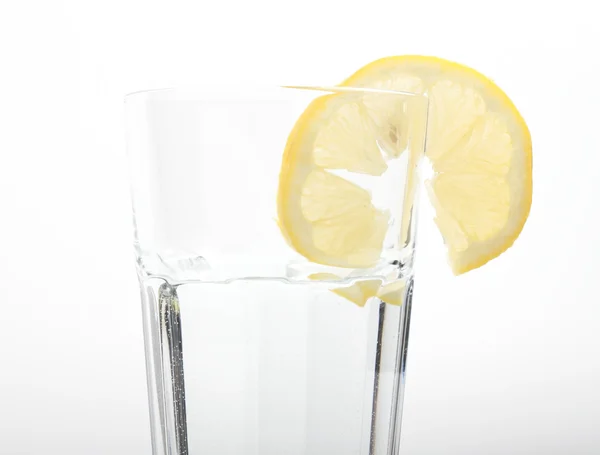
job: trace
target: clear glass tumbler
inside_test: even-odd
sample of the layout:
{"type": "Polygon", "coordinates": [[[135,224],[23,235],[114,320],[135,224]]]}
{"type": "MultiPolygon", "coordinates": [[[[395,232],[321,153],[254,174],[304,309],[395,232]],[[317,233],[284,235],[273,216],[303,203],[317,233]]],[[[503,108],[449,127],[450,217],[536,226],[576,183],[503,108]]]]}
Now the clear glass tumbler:
{"type": "Polygon", "coordinates": [[[252,88],[214,87],[201,89],[169,89],[134,93],[126,97],[127,144],[130,161],[137,267],[141,289],[149,397],[154,455],[386,455],[398,453],[405,365],[413,283],[414,233],[419,163],[424,152],[427,98],[413,94],[369,89],[297,87],[252,88]]]}

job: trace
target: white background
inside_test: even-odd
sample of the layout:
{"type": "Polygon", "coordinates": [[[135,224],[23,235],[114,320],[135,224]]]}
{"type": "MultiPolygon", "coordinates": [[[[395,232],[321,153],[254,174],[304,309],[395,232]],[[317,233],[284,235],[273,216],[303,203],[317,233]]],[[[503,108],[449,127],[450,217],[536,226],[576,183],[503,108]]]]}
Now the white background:
{"type": "Polygon", "coordinates": [[[600,264],[600,184],[599,31],[592,1],[557,2],[452,0],[290,1],[23,0],[1,1],[0,12],[0,455],[150,454],[140,308],[132,255],[129,198],[123,135],[123,95],[133,90],[208,82],[337,83],[360,66],[382,56],[407,53],[435,54],[473,66],[493,78],[513,99],[530,126],[534,144],[534,201],[529,221],[513,249],[486,267],[456,279],[448,271],[427,209],[422,211],[416,290],[410,348],[402,453],[407,455],[556,454],[584,455],[600,453],[600,264]]]}

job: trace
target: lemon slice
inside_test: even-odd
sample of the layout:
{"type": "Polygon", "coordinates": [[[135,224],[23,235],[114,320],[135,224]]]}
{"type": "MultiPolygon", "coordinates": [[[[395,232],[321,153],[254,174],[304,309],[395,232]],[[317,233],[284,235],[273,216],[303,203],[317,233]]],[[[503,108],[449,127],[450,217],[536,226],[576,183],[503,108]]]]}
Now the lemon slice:
{"type": "MultiPolygon", "coordinates": [[[[436,57],[401,56],[381,59],[365,66],[344,82],[345,86],[412,92],[427,95],[430,101],[426,153],[435,173],[427,184],[428,192],[436,212],[436,223],[447,246],[450,265],[457,275],[481,266],[508,249],[519,235],[529,214],[532,194],[532,162],[530,133],[523,119],[509,98],[491,81],[473,69],[436,57]]],[[[387,213],[374,207],[368,191],[329,171],[335,168],[377,176],[386,171],[386,159],[397,157],[405,148],[410,120],[405,112],[386,102],[384,97],[360,97],[355,93],[338,93],[318,98],[305,110],[289,136],[283,159],[278,196],[278,213],[281,230],[294,249],[313,262],[340,267],[362,268],[371,266],[380,258],[389,218],[387,213]]]]}
{"type": "Polygon", "coordinates": [[[483,265],[509,248],[521,232],[529,213],[532,196],[532,146],[529,130],[520,114],[505,93],[489,79],[472,69],[440,58],[417,56],[400,56],[381,59],[365,66],[345,81],[342,85],[393,90],[406,90],[427,95],[430,100],[426,155],[432,164],[434,175],[426,186],[436,212],[436,223],[447,245],[450,264],[455,274],[461,274],[483,265]]]}
{"type": "MultiPolygon", "coordinates": [[[[382,278],[371,278],[369,279],[363,279],[334,288],[332,292],[352,302],[361,307],[365,305],[370,298],[376,297],[386,303],[399,306],[402,305],[404,292],[406,285],[406,279],[400,279],[384,284],[382,278]]],[[[309,279],[317,281],[335,281],[340,280],[340,276],[330,273],[315,273],[308,276],[309,279]]]]}

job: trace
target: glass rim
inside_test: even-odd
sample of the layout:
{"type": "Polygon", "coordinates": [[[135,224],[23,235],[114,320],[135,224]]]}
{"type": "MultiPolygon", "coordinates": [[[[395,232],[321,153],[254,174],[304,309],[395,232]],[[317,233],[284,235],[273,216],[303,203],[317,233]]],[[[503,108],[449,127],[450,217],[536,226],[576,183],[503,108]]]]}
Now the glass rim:
{"type": "Polygon", "coordinates": [[[312,91],[328,93],[369,93],[386,95],[403,96],[411,97],[416,99],[420,98],[428,100],[427,94],[422,94],[408,91],[352,86],[320,85],[279,85],[273,84],[269,85],[225,84],[221,85],[217,84],[208,84],[206,85],[174,86],[161,88],[140,90],[127,93],[123,96],[125,102],[141,99],[150,99],[156,95],[171,94],[181,93],[184,98],[192,100],[201,100],[220,95],[240,95],[245,95],[265,93],[274,93],[275,90],[285,89],[303,91],[312,91]]]}

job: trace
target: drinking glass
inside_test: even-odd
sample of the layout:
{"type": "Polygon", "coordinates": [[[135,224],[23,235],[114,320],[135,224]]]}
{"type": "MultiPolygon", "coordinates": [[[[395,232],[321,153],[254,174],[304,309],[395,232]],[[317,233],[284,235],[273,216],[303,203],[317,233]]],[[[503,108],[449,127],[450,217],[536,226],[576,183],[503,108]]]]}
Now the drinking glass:
{"type": "MultiPolygon", "coordinates": [[[[408,334],[412,299],[418,169],[425,146],[427,98],[416,94],[359,88],[279,87],[208,87],[137,92],[126,96],[126,128],[133,204],[134,246],[141,293],[153,455],[387,455],[398,454],[408,334]],[[303,160],[285,161],[284,152],[291,131],[305,109],[317,100],[327,100],[333,107],[304,133],[309,137],[333,130],[328,143],[343,158],[327,161],[329,151],[316,148],[305,155],[318,169],[363,189],[380,215],[386,217],[385,232],[372,264],[356,267],[303,256],[281,231],[278,210],[279,185],[287,185],[287,193],[302,192],[303,178],[282,182],[281,165],[302,175],[303,160]],[[363,148],[378,152],[379,171],[365,172],[363,148]],[[330,126],[342,108],[349,117],[330,126]],[[369,133],[356,140],[360,128],[369,133]]],[[[303,224],[288,223],[286,230],[305,229],[303,224]]],[[[325,208],[324,218],[335,215],[336,207],[325,208]]],[[[316,234],[297,232],[310,242],[316,234]]],[[[317,191],[307,195],[318,200],[322,195],[317,191]]]]}

